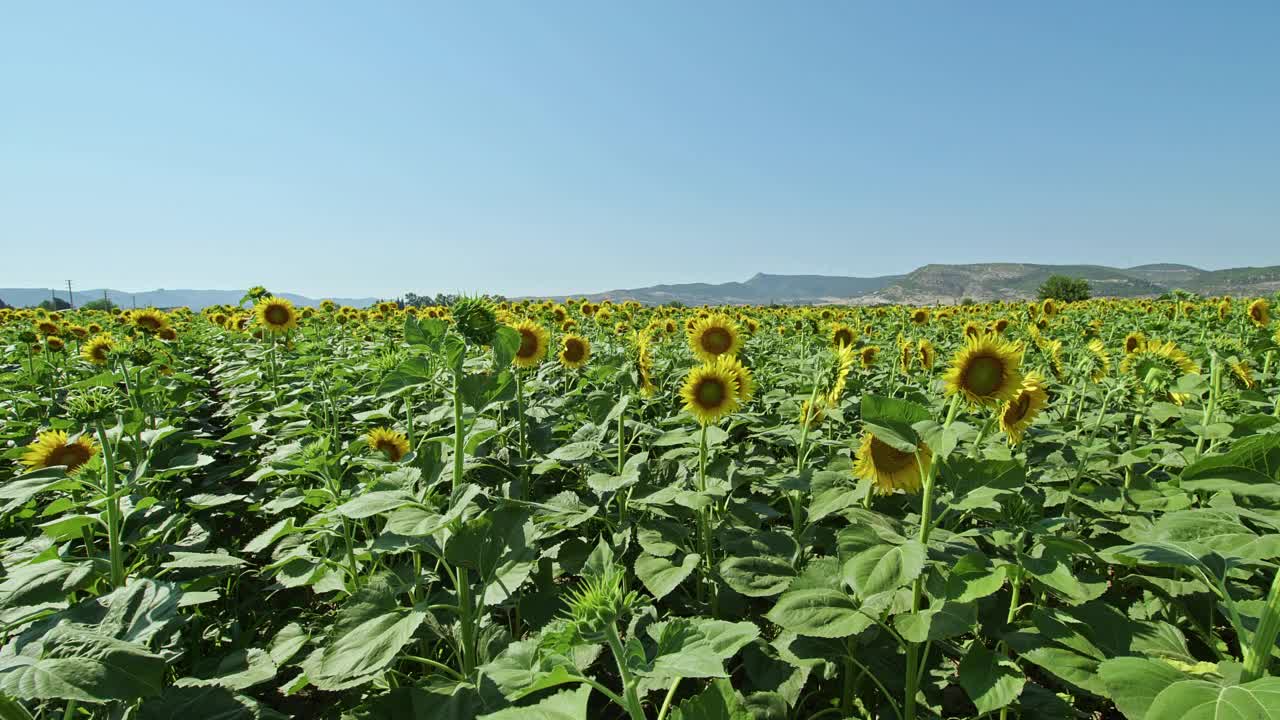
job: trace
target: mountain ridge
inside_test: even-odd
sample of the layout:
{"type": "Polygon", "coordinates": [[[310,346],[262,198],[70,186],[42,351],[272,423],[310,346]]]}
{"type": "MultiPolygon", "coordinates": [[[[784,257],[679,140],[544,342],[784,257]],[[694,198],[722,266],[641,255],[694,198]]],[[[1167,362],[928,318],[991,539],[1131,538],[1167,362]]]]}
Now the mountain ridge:
{"type": "MultiPolygon", "coordinates": [[[[75,290],[76,306],[106,297],[120,307],[158,307],[165,308],[185,306],[197,310],[212,305],[237,304],[245,294],[244,290],[194,289],[160,289],[133,293],[109,289],[75,290]]],[[[0,299],[12,307],[25,307],[37,305],[51,296],[51,288],[0,288],[0,299]]],[[[286,298],[298,306],[317,306],[323,300],[293,293],[278,293],[280,297],[286,298]]],[[[329,298],[338,304],[365,307],[376,302],[377,298],[335,298],[329,298]]],[[[58,298],[65,301],[68,296],[66,290],[53,290],[58,298]]]]}

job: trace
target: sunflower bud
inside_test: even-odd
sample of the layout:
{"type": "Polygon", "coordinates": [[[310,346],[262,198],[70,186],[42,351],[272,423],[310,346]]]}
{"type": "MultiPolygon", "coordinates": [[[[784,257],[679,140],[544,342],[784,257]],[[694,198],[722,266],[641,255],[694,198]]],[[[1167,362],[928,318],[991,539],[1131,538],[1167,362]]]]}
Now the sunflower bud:
{"type": "Polygon", "coordinates": [[[491,302],[482,297],[462,297],[451,308],[456,329],[468,343],[478,346],[487,346],[492,344],[499,326],[495,309],[491,302]]]}

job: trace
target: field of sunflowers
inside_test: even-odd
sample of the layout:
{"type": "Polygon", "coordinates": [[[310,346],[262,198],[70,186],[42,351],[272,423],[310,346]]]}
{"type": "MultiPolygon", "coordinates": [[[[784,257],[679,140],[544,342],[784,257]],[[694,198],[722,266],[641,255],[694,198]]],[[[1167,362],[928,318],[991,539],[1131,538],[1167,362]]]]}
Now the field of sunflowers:
{"type": "Polygon", "coordinates": [[[0,310],[0,718],[236,718],[760,720],[974,718],[1280,719],[1280,652],[1280,330],[1266,299],[1094,300],[1073,304],[1010,302],[941,307],[645,307],[634,303],[459,300],[448,307],[297,308],[256,288],[236,307],[167,310],[0,310]]]}

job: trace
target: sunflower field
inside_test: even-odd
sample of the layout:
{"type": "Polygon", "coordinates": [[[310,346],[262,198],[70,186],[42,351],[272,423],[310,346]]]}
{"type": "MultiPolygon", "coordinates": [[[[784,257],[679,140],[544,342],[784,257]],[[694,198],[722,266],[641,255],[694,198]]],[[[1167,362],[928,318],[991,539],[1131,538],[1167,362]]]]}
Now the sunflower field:
{"type": "Polygon", "coordinates": [[[238,306],[187,310],[0,310],[0,718],[260,718],[654,720],[1007,718],[1280,719],[1280,329],[1266,299],[1092,300],[1073,304],[1006,302],[945,307],[645,307],[634,303],[460,300],[447,307],[299,308],[256,287],[238,306]]]}

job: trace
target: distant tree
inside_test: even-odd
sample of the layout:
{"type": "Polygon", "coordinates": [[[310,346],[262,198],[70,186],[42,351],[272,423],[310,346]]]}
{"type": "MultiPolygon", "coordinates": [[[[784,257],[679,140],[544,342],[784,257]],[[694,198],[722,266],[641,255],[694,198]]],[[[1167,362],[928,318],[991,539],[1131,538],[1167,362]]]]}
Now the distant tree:
{"type": "Polygon", "coordinates": [[[54,298],[51,300],[44,300],[37,306],[48,311],[54,311],[68,309],[72,307],[68,301],[58,298],[54,298]]]}
{"type": "Polygon", "coordinates": [[[665,303],[664,302],[664,306],[674,308],[685,308],[686,306],[682,301],[676,300],[672,300],[665,303]]]}
{"type": "Polygon", "coordinates": [[[94,300],[87,303],[82,306],[83,309],[110,311],[116,309],[117,305],[108,299],[106,297],[94,300]]]}
{"type": "Polygon", "coordinates": [[[4,309],[9,308],[11,307],[2,299],[0,299],[0,309],[4,309]]]}
{"type": "Polygon", "coordinates": [[[969,297],[963,297],[960,304],[964,306],[974,305],[976,302],[973,298],[969,297]]]}
{"type": "Polygon", "coordinates": [[[1042,300],[1051,298],[1060,302],[1072,302],[1086,300],[1091,297],[1091,291],[1089,283],[1084,278],[1074,278],[1063,275],[1052,275],[1038,288],[1038,297],[1042,300]]]}

